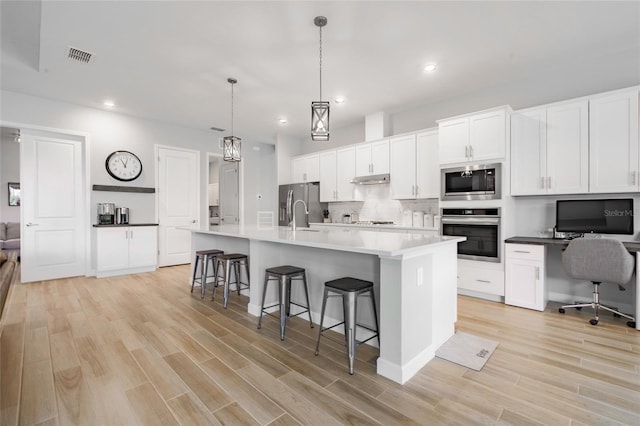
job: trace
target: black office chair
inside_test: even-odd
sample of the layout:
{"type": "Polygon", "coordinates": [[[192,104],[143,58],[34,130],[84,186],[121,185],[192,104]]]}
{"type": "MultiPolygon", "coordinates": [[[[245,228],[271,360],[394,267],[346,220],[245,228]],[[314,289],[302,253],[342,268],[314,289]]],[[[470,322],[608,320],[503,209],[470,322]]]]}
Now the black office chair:
{"type": "Polygon", "coordinates": [[[566,305],[559,308],[559,312],[564,314],[566,308],[573,308],[592,307],[595,312],[595,318],[590,320],[591,325],[597,325],[599,320],[599,310],[603,309],[612,313],[617,317],[622,316],[630,320],[627,324],[635,329],[635,319],[612,308],[599,304],[599,285],[603,282],[616,283],[621,291],[625,290],[624,286],[630,281],[634,271],[635,259],[626,249],[621,241],[601,238],[579,238],[572,240],[562,256],[563,264],[566,271],[571,278],[590,280],[594,286],[592,303],[566,305]]]}

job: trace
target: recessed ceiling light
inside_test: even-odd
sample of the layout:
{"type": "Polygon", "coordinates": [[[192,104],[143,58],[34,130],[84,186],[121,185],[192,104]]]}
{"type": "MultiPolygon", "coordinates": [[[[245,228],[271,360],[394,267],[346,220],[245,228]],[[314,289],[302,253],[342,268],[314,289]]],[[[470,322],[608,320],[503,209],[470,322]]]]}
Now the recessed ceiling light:
{"type": "Polygon", "coordinates": [[[278,120],[280,124],[284,124],[283,125],[288,123],[288,120],[285,118],[281,118],[278,120]]]}
{"type": "Polygon", "coordinates": [[[344,97],[340,96],[338,97],[336,97],[335,102],[339,104],[343,103],[347,100],[344,97]]]}
{"type": "Polygon", "coordinates": [[[103,105],[108,108],[114,108],[115,106],[115,102],[110,100],[107,100],[103,102],[103,105]]]}
{"type": "Polygon", "coordinates": [[[437,65],[434,63],[429,63],[424,67],[424,71],[428,72],[432,72],[436,70],[437,69],[437,65]]]}

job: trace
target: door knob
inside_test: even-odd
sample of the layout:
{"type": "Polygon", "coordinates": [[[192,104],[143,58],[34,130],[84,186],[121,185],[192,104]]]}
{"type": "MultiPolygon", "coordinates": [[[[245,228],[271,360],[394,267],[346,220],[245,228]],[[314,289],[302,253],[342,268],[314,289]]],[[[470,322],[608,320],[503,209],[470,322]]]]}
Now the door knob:
{"type": "Polygon", "coordinates": [[[36,226],[40,225],[36,223],[32,223],[30,222],[26,224],[27,227],[36,226]]]}
{"type": "Polygon", "coordinates": [[[197,223],[197,221],[196,220],[192,220],[191,223],[197,223]]]}

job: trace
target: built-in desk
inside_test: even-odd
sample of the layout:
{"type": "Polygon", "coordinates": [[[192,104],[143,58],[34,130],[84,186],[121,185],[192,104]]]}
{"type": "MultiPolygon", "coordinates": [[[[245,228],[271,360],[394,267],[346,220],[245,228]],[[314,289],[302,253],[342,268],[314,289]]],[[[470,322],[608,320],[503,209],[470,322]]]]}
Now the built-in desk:
{"type": "MultiPolygon", "coordinates": [[[[505,303],[543,311],[546,304],[546,247],[556,247],[563,248],[569,246],[570,240],[548,238],[516,236],[506,239],[505,281],[505,303]],[[532,246],[530,250],[521,246],[532,246]]],[[[640,290],[640,242],[622,241],[625,248],[636,256],[636,269],[635,280],[636,286],[635,299],[635,307],[636,329],[640,330],[640,290]]]]}

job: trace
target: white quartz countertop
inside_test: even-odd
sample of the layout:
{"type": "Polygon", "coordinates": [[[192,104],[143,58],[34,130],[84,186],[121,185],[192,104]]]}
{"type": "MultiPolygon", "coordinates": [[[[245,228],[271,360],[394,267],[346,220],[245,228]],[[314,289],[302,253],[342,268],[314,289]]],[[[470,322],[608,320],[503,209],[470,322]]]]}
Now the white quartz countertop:
{"type": "Polygon", "coordinates": [[[312,227],[345,227],[377,229],[391,230],[408,231],[414,230],[417,231],[431,231],[438,232],[440,228],[426,227],[419,227],[407,226],[395,224],[360,224],[350,223],[352,224],[335,222],[336,223],[325,223],[323,222],[313,223],[308,224],[312,227]]]}
{"type": "Polygon", "coordinates": [[[264,241],[327,249],[378,255],[379,256],[399,256],[429,251],[438,247],[457,243],[465,240],[467,238],[435,235],[431,233],[381,232],[373,230],[346,228],[299,228],[294,232],[288,227],[278,227],[267,229],[260,229],[255,226],[221,225],[210,228],[187,229],[191,232],[205,234],[245,238],[252,240],[264,241]]]}

